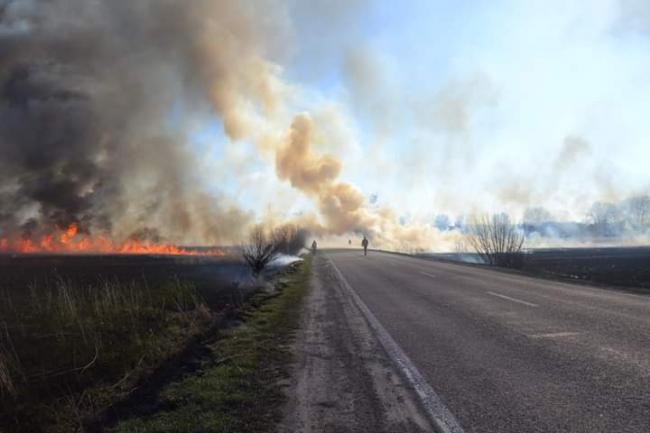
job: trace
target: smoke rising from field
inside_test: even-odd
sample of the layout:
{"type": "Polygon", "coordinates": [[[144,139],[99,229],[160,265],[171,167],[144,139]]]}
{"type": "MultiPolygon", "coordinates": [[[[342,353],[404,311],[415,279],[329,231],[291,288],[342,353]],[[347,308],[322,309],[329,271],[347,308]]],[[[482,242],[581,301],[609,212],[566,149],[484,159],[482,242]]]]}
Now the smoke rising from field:
{"type": "Polygon", "coordinates": [[[261,57],[261,40],[269,51],[283,33],[281,18],[275,19],[271,1],[245,5],[236,1],[88,1],[84,0],[24,1],[3,0],[0,4],[0,192],[1,198],[0,223],[5,231],[46,231],[76,223],[84,230],[103,231],[126,237],[130,232],[157,233],[176,242],[216,242],[237,239],[251,217],[204,188],[200,160],[187,143],[183,128],[170,128],[174,103],[190,112],[208,101],[222,118],[226,132],[231,138],[240,138],[249,127],[248,112],[273,112],[277,98],[272,65],[261,57]],[[256,7],[268,10],[262,20],[256,7]]]}
{"type": "Polygon", "coordinates": [[[388,245],[401,235],[388,210],[370,210],[362,193],[352,185],[338,180],[343,168],[339,158],[313,150],[314,122],[309,114],[286,115],[292,86],[282,81],[280,67],[272,60],[282,57],[291,46],[286,4],[271,1],[243,2],[231,0],[163,1],[152,0],[99,2],[82,0],[58,0],[49,2],[4,0],[0,5],[0,182],[0,224],[4,234],[17,232],[28,236],[77,224],[82,232],[107,233],[123,239],[130,236],[190,243],[234,242],[240,239],[254,217],[239,210],[236,204],[218,196],[208,188],[201,158],[189,144],[185,125],[174,125],[174,105],[188,112],[205,110],[208,105],[221,118],[226,136],[233,141],[252,140],[261,152],[274,155],[277,175],[314,201],[318,214],[305,215],[298,221],[319,235],[367,234],[388,245]]]}
{"type": "Polygon", "coordinates": [[[427,249],[436,244],[450,247],[458,237],[455,233],[441,233],[429,225],[416,223],[408,225],[399,224],[397,214],[391,208],[371,208],[367,198],[353,185],[339,180],[342,165],[341,161],[331,155],[320,155],[315,152],[314,147],[315,124],[308,114],[304,113],[296,116],[276,155],[276,170],[279,178],[290,182],[292,186],[300,190],[313,199],[319,211],[320,221],[307,217],[299,220],[298,224],[308,228],[314,234],[324,236],[342,236],[346,234],[355,234],[359,236],[368,236],[378,247],[405,250],[427,249]]]}
{"type": "MultiPolygon", "coordinates": [[[[558,20],[559,35],[569,26],[577,36],[568,45],[562,38],[529,39],[498,35],[479,57],[466,59],[460,46],[458,65],[421,80],[402,76],[389,54],[358,43],[361,31],[355,15],[370,7],[367,1],[309,3],[309,7],[291,1],[181,0],[98,1],[78,0],[0,0],[0,233],[37,234],[76,223],[82,232],[103,233],[121,239],[132,237],[200,244],[238,242],[259,215],[241,209],[236,196],[221,195],[211,166],[191,140],[193,119],[217,115],[230,146],[251,145],[256,158],[267,164],[265,175],[274,174],[273,185],[289,185],[310,201],[306,210],[284,217],[323,237],[369,236],[373,245],[391,248],[449,248],[456,241],[453,232],[433,228],[429,212],[449,212],[454,218],[477,211],[523,211],[526,207],[554,203],[550,211],[571,209],[565,219],[577,219],[597,199],[616,201],[643,190],[648,184],[619,182],[614,161],[642,160],[629,155],[642,146],[638,140],[621,156],[609,151],[612,134],[599,119],[610,118],[622,125],[623,104],[603,107],[593,89],[609,89],[603,83],[620,83],[621,94],[631,94],[627,72],[636,64],[622,64],[620,70],[584,67],[593,28],[571,27],[573,19],[558,20]],[[321,70],[340,63],[345,88],[329,101],[287,78],[284,68],[300,43],[311,43],[316,52],[301,60],[312,65],[304,74],[312,79],[321,70]],[[528,64],[528,44],[551,58],[578,63],[579,68],[568,68],[558,60],[528,64]],[[356,160],[348,155],[355,134],[344,130],[349,126],[363,136],[366,155],[356,160]],[[592,71],[601,74],[590,82],[577,72],[592,71]],[[359,186],[359,178],[372,180],[359,186]],[[542,90],[547,79],[554,81],[542,90]]],[[[514,31],[522,32],[519,18],[539,15],[522,6],[510,18],[514,31]]],[[[603,57],[612,56],[611,44],[597,44],[603,57]]],[[[232,178],[240,174],[225,161],[224,172],[232,178]]],[[[263,197],[271,205],[276,196],[263,197]]],[[[630,132],[637,139],[642,129],[630,132]]]]}
{"type": "Polygon", "coordinates": [[[649,64],[646,54],[650,25],[647,2],[634,0],[605,0],[596,2],[587,12],[580,1],[522,2],[499,0],[467,9],[461,6],[451,14],[446,4],[406,2],[398,12],[409,17],[409,30],[400,29],[391,18],[382,23],[390,29],[361,47],[352,45],[344,65],[349,104],[367,121],[372,141],[384,144],[369,156],[385,177],[401,179],[397,188],[386,187],[381,196],[415,212],[425,213],[420,203],[429,203],[429,209],[450,214],[454,219],[467,213],[508,211],[518,221],[528,206],[545,206],[561,221],[584,221],[593,201],[618,201],[650,192],[650,183],[639,161],[647,157],[648,126],[638,114],[647,111],[650,86],[640,77],[649,64]]]}

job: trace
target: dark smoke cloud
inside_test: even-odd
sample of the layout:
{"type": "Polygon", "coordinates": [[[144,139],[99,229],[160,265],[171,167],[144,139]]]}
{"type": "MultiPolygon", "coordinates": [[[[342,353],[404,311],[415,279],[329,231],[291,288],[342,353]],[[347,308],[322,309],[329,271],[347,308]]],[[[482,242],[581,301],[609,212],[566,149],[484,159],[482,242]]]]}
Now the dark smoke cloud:
{"type": "MultiPolygon", "coordinates": [[[[0,0],[0,238],[9,233],[35,236],[76,223],[82,232],[107,234],[118,240],[132,237],[179,243],[231,242],[239,240],[253,218],[210,191],[203,159],[188,143],[186,119],[215,114],[221,119],[225,133],[231,141],[245,140],[256,145],[256,151],[275,164],[276,175],[309,198],[317,212],[298,221],[316,235],[337,237],[353,233],[368,235],[374,246],[390,248],[429,248],[433,244],[454,240],[425,223],[401,223],[398,211],[368,203],[363,192],[343,179],[343,161],[332,152],[338,140],[336,116],[293,114],[297,104],[303,110],[299,87],[283,81],[281,63],[294,50],[289,10],[297,2],[278,0],[0,0]]],[[[440,128],[460,132],[469,126],[469,112],[462,92],[445,95],[435,115],[442,118],[440,128]]],[[[320,1],[294,14],[348,25],[352,16],[343,9],[358,11],[365,1],[336,3],[320,1]],[[320,9],[337,12],[327,18],[320,9]]],[[[350,64],[360,83],[374,68],[363,59],[350,64]]],[[[322,48],[350,46],[348,39],[329,42],[322,48]]],[[[369,114],[381,119],[380,109],[369,114]]],[[[358,91],[370,95],[370,87],[358,91]]]]}
{"type": "Polygon", "coordinates": [[[171,126],[171,107],[178,103],[190,112],[211,106],[223,120],[226,133],[234,139],[243,135],[248,120],[241,107],[254,107],[254,111],[269,112],[275,109],[275,81],[260,53],[271,57],[280,51],[285,27],[280,15],[276,20],[270,1],[242,4],[236,1],[113,0],[109,1],[69,0],[0,0],[0,225],[3,232],[51,230],[77,222],[82,230],[124,236],[132,232],[147,233],[152,229],[167,239],[177,241],[220,241],[236,238],[250,218],[204,191],[199,164],[184,135],[171,126]],[[269,11],[263,21],[254,18],[256,8],[269,11]]]}

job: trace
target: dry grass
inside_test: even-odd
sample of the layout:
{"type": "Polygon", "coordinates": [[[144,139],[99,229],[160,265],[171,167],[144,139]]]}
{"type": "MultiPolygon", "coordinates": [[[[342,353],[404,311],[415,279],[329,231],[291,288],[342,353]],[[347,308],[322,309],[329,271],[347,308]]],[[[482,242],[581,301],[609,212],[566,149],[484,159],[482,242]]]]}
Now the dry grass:
{"type": "Polygon", "coordinates": [[[105,281],[90,286],[59,279],[52,283],[38,286],[30,285],[25,293],[12,294],[5,290],[0,293],[0,423],[8,432],[35,431],[79,431],[86,420],[118,397],[127,393],[137,380],[181,347],[184,341],[204,328],[211,318],[209,311],[193,286],[176,279],[161,287],[150,288],[145,282],[120,283],[116,281],[105,281]]]}
{"type": "Polygon", "coordinates": [[[200,368],[176,382],[170,384],[160,392],[157,411],[124,419],[110,431],[114,433],[142,433],[146,432],[169,433],[225,433],[242,432],[253,433],[273,431],[273,426],[281,414],[280,409],[285,397],[280,381],[286,380],[288,372],[287,367],[291,358],[290,343],[293,333],[298,326],[304,297],[307,292],[311,270],[311,255],[304,260],[287,267],[276,282],[277,292],[269,293],[261,291],[251,298],[239,312],[244,325],[220,333],[215,341],[206,342],[207,353],[201,361],[200,368]]]}

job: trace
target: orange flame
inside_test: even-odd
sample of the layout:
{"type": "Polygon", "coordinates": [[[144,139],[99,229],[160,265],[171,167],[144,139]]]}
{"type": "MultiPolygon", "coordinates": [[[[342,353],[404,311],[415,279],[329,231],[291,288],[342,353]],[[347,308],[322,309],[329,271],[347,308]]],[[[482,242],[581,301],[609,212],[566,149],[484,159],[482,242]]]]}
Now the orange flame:
{"type": "Polygon", "coordinates": [[[215,256],[224,256],[224,252],[216,248],[197,250],[189,249],[167,244],[152,243],[148,241],[130,240],[122,242],[116,242],[105,236],[92,236],[79,233],[77,224],[72,224],[60,233],[43,235],[37,239],[22,239],[0,238],[0,253],[11,253],[34,254],[44,253],[63,254],[77,253],[128,254],[169,255],[215,256]]]}

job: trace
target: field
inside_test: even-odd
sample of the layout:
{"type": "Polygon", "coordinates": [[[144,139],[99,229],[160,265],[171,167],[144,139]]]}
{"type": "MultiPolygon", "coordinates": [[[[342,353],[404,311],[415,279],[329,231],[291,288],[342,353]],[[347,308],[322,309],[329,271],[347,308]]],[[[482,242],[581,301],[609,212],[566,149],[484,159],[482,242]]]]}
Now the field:
{"type": "MultiPolygon", "coordinates": [[[[523,271],[533,274],[582,281],[587,281],[610,286],[619,286],[643,291],[650,290],[650,247],[608,247],[592,248],[537,249],[526,251],[523,271]]],[[[476,263],[481,262],[476,254],[428,254],[427,257],[438,259],[476,263]]]]}
{"type": "Polygon", "coordinates": [[[0,256],[0,400],[0,432],[75,431],[112,404],[125,397],[145,379],[181,352],[203,332],[213,327],[234,306],[241,304],[254,288],[249,272],[238,259],[225,257],[118,255],[85,255],[63,256],[31,255],[15,256],[0,256]]]}
{"type": "Polygon", "coordinates": [[[232,294],[233,282],[247,280],[249,273],[237,257],[126,255],[0,255],[0,292],[9,292],[14,296],[20,297],[29,294],[29,286],[40,287],[62,281],[71,282],[78,285],[93,285],[106,282],[128,283],[135,282],[141,285],[157,286],[176,279],[190,283],[196,287],[211,306],[218,308],[229,301],[232,294]]]}
{"type": "Polygon", "coordinates": [[[608,285],[636,288],[650,289],[650,247],[609,247],[603,248],[540,249],[531,251],[526,257],[524,270],[559,276],[576,280],[586,280],[608,285]]]}

